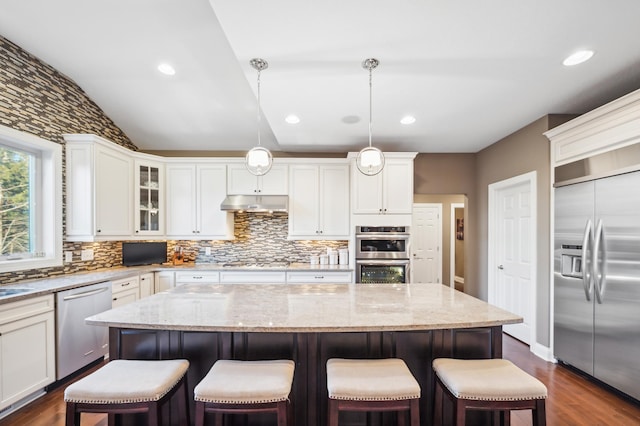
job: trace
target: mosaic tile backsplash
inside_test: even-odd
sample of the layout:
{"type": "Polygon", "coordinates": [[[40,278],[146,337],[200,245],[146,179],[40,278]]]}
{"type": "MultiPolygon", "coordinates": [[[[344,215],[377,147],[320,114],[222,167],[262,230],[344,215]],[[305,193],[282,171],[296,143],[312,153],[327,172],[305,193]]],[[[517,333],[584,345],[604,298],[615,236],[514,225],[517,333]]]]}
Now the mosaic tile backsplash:
{"type": "MultiPolygon", "coordinates": [[[[287,240],[288,214],[235,213],[234,240],[226,241],[174,241],[167,241],[167,259],[168,261],[176,246],[182,247],[186,262],[207,263],[246,262],[250,263],[289,262],[309,262],[309,255],[326,253],[327,248],[347,248],[348,241],[332,241],[287,240]],[[206,247],[211,247],[211,255],[205,255],[206,247]]],[[[72,249],[75,260],[80,258],[81,250],[90,248],[94,250],[94,261],[75,261],[59,268],[47,268],[9,273],[1,277],[3,285],[27,279],[43,278],[76,272],[87,271],[122,265],[122,242],[101,242],[97,243],[65,243],[65,249],[72,249]]]]}

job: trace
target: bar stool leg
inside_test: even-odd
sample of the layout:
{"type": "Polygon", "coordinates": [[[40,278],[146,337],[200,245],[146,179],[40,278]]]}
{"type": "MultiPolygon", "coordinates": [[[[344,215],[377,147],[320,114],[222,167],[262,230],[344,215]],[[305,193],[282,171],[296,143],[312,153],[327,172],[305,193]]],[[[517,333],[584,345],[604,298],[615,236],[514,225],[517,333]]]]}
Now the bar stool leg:
{"type": "Polygon", "coordinates": [[[204,424],[205,407],[205,403],[203,402],[196,401],[195,404],[195,421],[194,425],[197,426],[203,426],[204,424]]]}
{"type": "Polygon", "coordinates": [[[438,426],[442,424],[443,407],[443,390],[439,383],[436,379],[435,390],[434,415],[434,426],[438,426]]]}
{"type": "Polygon", "coordinates": [[[536,408],[532,410],[533,424],[535,426],[546,426],[546,416],[545,399],[540,399],[536,401],[536,408]]]}
{"type": "Polygon", "coordinates": [[[147,417],[147,426],[156,426],[161,424],[162,418],[159,405],[156,401],[156,403],[150,403],[148,408],[147,417]]]}
{"type": "Polygon", "coordinates": [[[338,406],[338,401],[331,399],[329,399],[328,406],[328,426],[338,426],[339,413],[338,406]]]}
{"type": "Polygon", "coordinates": [[[420,422],[419,409],[419,401],[420,400],[416,399],[415,400],[411,400],[410,405],[410,425],[413,426],[419,426],[420,422]]]}
{"type": "Polygon", "coordinates": [[[456,398],[455,397],[453,402],[455,419],[456,419],[455,424],[458,426],[464,426],[466,421],[466,407],[456,398]]]}

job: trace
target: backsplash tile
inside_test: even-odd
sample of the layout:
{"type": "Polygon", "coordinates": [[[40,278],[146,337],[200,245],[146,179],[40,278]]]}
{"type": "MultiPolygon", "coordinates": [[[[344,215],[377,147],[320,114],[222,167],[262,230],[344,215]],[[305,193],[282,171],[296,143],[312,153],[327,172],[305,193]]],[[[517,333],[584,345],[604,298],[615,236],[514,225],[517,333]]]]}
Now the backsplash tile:
{"type": "Polygon", "coordinates": [[[295,262],[309,262],[309,255],[326,253],[328,247],[335,249],[348,246],[348,241],[328,241],[288,240],[288,215],[284,213],[237,213],[235,215],[235,225],[234,230],[235,240],[227,241],[187,241],[172,242],[170,251],[177,244],[184,249],[186,260],[201,263],[221,263],[238,261],[247,262],[263,263],[284,261],[295,262]],[[211,247],[211,255],[205,255],[205,247],[211,247]]]}

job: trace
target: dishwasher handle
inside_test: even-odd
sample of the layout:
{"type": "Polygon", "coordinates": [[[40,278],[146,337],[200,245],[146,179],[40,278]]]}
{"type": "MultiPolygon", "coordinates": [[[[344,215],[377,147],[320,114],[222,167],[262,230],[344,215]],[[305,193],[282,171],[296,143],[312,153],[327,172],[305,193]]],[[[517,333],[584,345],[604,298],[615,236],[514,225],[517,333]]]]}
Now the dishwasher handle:
{"type": "Polygon", "coordinates": [[[87,297],[107,291],[110,288],[106,287],[80,293],[78,293],[64,297],[63,300],[65,301],[77,299],[87,297]]]}

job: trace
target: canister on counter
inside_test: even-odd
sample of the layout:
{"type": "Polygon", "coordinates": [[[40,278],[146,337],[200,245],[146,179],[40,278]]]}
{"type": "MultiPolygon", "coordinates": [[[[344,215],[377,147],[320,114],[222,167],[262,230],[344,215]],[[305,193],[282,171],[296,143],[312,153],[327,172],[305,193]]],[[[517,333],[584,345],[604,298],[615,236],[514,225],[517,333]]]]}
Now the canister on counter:
{"type": "Polygon", "coordinates": [[[342,265],[348,265],[349,262],[348,257],[348,249],[344,248],[342,248],[338,250],[339,258],[339,264],[342,265]]]}

